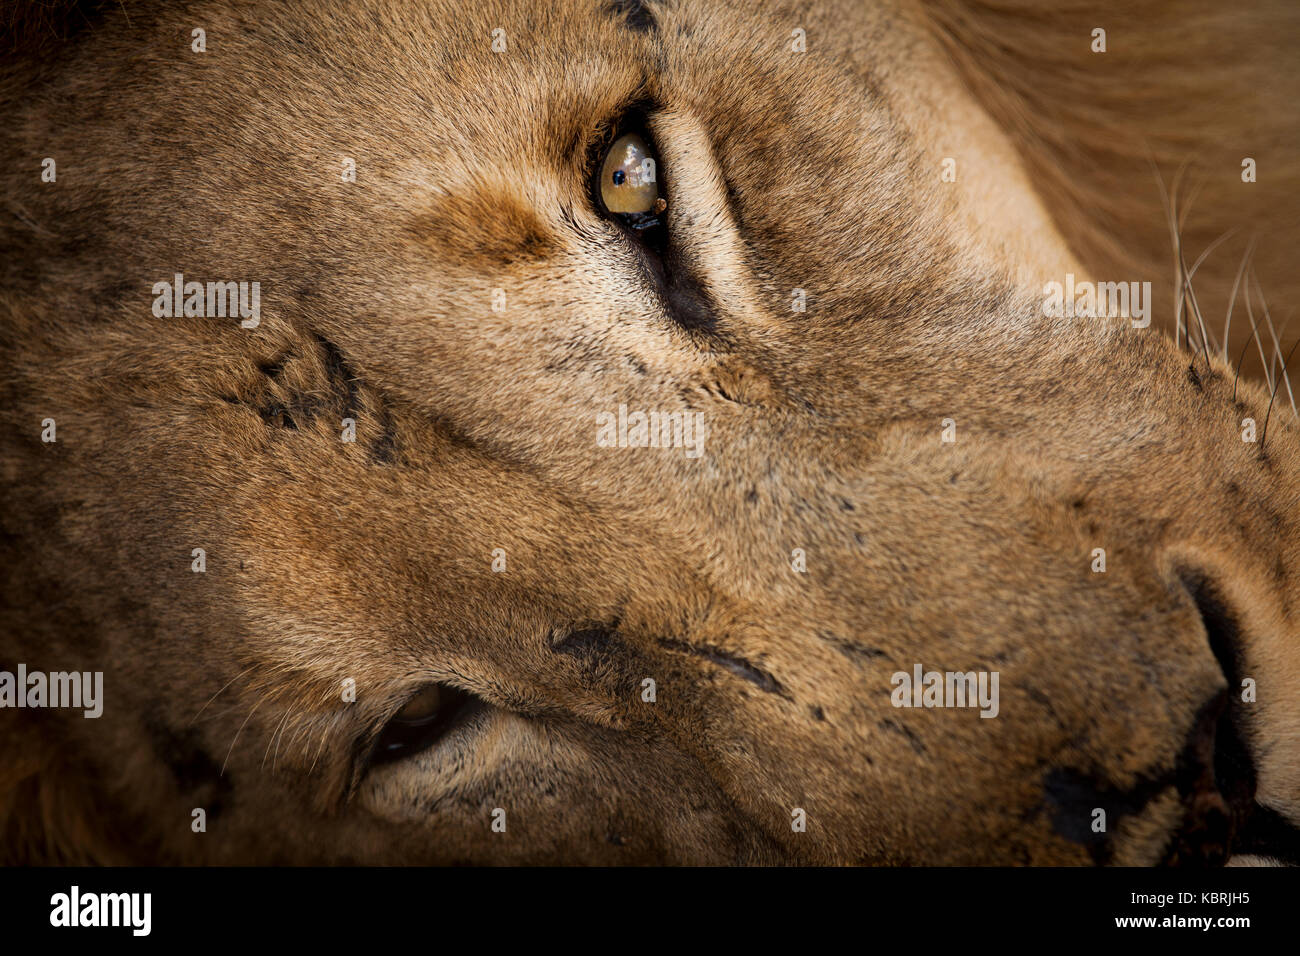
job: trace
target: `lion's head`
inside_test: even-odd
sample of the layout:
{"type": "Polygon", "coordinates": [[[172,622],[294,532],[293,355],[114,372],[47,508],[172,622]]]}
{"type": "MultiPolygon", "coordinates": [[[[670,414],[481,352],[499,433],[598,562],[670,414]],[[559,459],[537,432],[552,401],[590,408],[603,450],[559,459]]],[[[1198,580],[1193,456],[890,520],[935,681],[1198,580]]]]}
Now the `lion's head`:
{"type": "MultiPolygon", "coordinates": [[[[1158,29],[1129,12],[1102,23],[955,3],[728,4],[691,0],[372,0],[352,4],[142,1],[23,30],[4,69],[2,330],[4,603],[0,663],[21,698],[17,673],[102,672],[102,715],[47,705],[0,711],[0,830],[8,859],[92,861],[1146,863],[1255,854],[1300,862],[1300,441],[1279,361],[1237,377],[1237,344],[1273,351],[1263,319],[1295,244],[1258,241],[1222,349],[1212,344],[1238,259],[1199,253],[1225,224],[1294,223],[1286,140],[1228,136],[1248,109],[1199,100],[1187,59],[1134,56],[1158,29]],[[1179,228],[1178,287],[1154,176],[1194,151],[1208,186],[1179,228]],[[1116,284],[1091,315],[1075,293],[1090,281],[1116,284]],[[1090,29],[1110,25],[1111,52],[1094,52],[1090,29]]],[[[1295,92],[1291,78],[1252,87],[1260,111],[1295,92]]],[[[1294,15],[1267,13],[1258,31],[1294,30],[1294,15]]]]}

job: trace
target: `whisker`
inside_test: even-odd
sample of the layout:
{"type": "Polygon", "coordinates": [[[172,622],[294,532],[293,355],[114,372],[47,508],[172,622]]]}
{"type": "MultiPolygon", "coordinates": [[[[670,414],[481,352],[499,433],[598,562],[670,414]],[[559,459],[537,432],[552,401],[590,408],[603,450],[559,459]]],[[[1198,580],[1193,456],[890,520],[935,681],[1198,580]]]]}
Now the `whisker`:
{"type": "MultiPolygon", "coordinates": [[[[1275,329],[1263,290],[1257,275],[1252,268],[1249,279],[1253,279],[1264,311],[1266,321],[1274,347],[1274,359],[1281,354],[1280,338],[1284,337],[1285,331],[1290,322],[1290,316],[1283,325],[1280,331],[1275,329]]],[[[1293,412],[1293,416],[1300,417],[1289,378],[1284,372],[1284,379],[1293,412]]],[[[1249,294],[1249,285],[1246,290],[1249,294]]],[[[1273,363],[1270,362],[1270,371],[1273,363]]]]}
{"type": "MultiPolygon", "coordinates": [[[[272,759],[272,772],[274,773],[278,765],[278,755],[281,743],[284,739],[285,733],[289,726],[287,722],[279,733],[275,741],[275,747],[272,759]]],[[[294,713],[291,718],[296,721],[304,715],[300,713],[294,713]]]]}
{"type": "Polygon", "coordinates": [[[337,722],[338,717],[335,715],[329,720],[329,726],[323,727],[320,736],[320,743],[318,744],[317,751],[308,772],[309,776],[313,772],[323,750],[325,744],[329,738],[329,734],[330,726],[337,722]]]}
{"type": "MultiPolygon", "coordinates": [[[[1260,445],[1261,452],[1264,450],[1268,429],[1271,412],[1278,389],[1274,387],[1270,395],[1270,400],[1261,432],[1260,445]]],[[[1282,367],[1282,374],[1285,375],[1287,367],[1297,348],[1300,344],[1300,338],[1298,338],[1287,355],[1282,367]]]]}
{"type": "MultiPolygon", "coordinates": [[[[1234,376],[1233,391],[1233,400],[1236,400],[1239,379],[1245,353],[1248,349],[1251,339],[1249,336],[1244,343],[1239,353],[1234,376]]],[[[1257,323],[1250,311],[1248,302],[1248,316],[1251,320],[1252,325],[1251,332],[1252,336],[1257,336],[1257,323]]]]}
{"type": "Polygon", "coordinates": [[[1201,336],[1201,345],[1208,370],[1210,365],[1209,344],[1209,334],[1205,325],[1193,287],[1187,279],[1186,263],[1182,253],[1181,239],[1178,246],[1179,263],[1181,267],[1189,304],[1193,313],[1196,317],[1201,336]]]}
{"type": "Polygon", "coordinates": [[[233,677],[209,699],[205,703],[194,716],[186,726],[192,726],[207,707],[237,680],[258,666],[254,664],[240,672],[233,677]]]}
{"type": "MultiPolygon", "coordinates": [[[[292,712],[286,709],[284,714],[271,733],[260,767],[264,769],[266,760],[270,753],[272,744],[275,743],[279,735],[292,713],[292,712]]],[[[275,768],[273,762],[273,773],[275,768]]]]}
{"type": "Polygon", "coordinates": [[[242,731],[257,709],[267,698],[264,696],[255,703],[236,732],[223,762],[219,775],[223,775],[236,742],[242,731]]]}
{"type": "Polygon", "coordinates": [[[1207,257],[1221,244],[1237,232],[1235,227],[1226,231],[1208,245],[1201,255],[1197,259],[1193,265],[1187,276],[1188,280],[1192,279],[1207,257]]]}
{"type": "MultiPolygon", "coordinates": [[[[1205,179],[1203,177],[1195,184],[1187,199],[1186,204],[1178,215],[1177,224],[1180,234],[1184,231],[1185,221],[1189,218],[1191,211],[1205,184],[1205,179]]],[[[1184,171],[1189,168],[1190,160],[1186,160],[1180,170],[1180,177],[1184,171]]],[[[1173,187],[1177,189],[1177,182],[1173,187]]]]}
{"type": "MultiPolygon", "coordinates": [[[[1197,321],[1200,337],[1200,346],[1208,369],[1210,365],[1209,348],[1210,338],[1191,281],[1191,273],[1187,267],[1182,244],[1183,226],[1203,182],[1196,186],[1183,209],[1179,211],[1178,194],[1183,178],[1189,167],[1190,158],[1181,164],[1171,183],[1167,198],[1164,191],[1163,180],[1155,163],[1151,160],[1161,192],[1162,201],[1170,230],[1172,247],[1175,259],[1176,321],[1175,346],[1179,345],[1179,332],[1184,324],[1184,303],[1188,304],[1197,321]]],[[[1188,321],[1186,327],[1189,348],[1195,351],[1191,338],[1191,327],[1188,321]]]]}
{"type": "MultiPolygon", "coordinates": [[[[1280,383],[1286,385],[1289,393],[1290,389],[1289,375],[1286,370],[1284,365],[1280,370],[1280,383]]],[[[1269,364],[1273,366],[1281,357],[1281,347],[1280,342],[1275,342],[1275,346],[1273,358],[1269,364]]],[[[1276,337],[1283,340],[1290,325],[1290,317],[1278,330],[1276,337]]]]}
{"type": "MultiPolygon", "coordinates": [[[[1223,349],[1225,362],[1227,360],[1229,339],[1229,332],[1238,292],[1243,274],[1245,274],[1251,260],[1256,243],[1256,237],[1252,236],[1243,257],[1232,289],[1223,331],[1223,349]]],[[[1247,288],[1247,298],[1249,301],[1249,292],[1247,288]]]]}
{"type": "MultiPolygon", "coordinates": [[[[1158,187],[1158,192],[1164,209],[1171,238],[1171,245],[1175,258],[1174,274],[1175,308],[1175,349],[1181,348],[1181,334],[1183,327],[1183,306],[1184,300],[1182,276],[1178,263],[1179,236],[1176,220],[1164,182],[1163,177],[1147,143],[1148,160],[1158,187]]],[[[1188,344],[1191,347],[1189,329],[1188,344]]]]}

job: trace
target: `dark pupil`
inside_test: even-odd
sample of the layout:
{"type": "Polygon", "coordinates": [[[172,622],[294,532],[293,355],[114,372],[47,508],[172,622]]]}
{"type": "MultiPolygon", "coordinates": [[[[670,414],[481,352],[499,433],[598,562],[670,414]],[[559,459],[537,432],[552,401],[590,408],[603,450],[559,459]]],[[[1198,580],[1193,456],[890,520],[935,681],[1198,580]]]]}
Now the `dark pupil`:
{"type": "Polygon", "coordinates": [[[616,185],[622,185],[626,179],[625,171],[620,169],[621,170],[615,170],[612,175],[613,183],[616,185]]]}

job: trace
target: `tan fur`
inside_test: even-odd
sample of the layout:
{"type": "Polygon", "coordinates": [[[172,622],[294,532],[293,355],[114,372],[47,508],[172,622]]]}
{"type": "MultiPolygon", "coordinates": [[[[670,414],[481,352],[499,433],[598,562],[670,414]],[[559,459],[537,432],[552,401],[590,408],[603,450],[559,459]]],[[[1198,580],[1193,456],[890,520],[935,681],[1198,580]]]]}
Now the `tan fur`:
{"type": "MultiPolygon", "coordinates": [[[[62,42],[24,40],[0,76],[5,217],[0,225],[2,668],[105,671],[105,715],[0,710],[0,854],[18,862],[1151,863],[1223,851],[1200,828],[1216,812],[1245,834],[1252,798],[1216,790],[1207,755],[1236,727],[1258,772],[1253,801],[1300,826],[1300,656],[1297,651],[1300,453],[1291,408],[1273,407],[1266,445],[1240,441],[1241,419],[1267,417],[1268,390],[1147,330],[1120,319],[1046,319],[1041,286],[1067,272],[1154,281],[1162,217],[1129,139],[1081,158],[1071,148],[1122,122],[1151,131],[1158,165],[1178,158],[1177,127],[1211,130],[1228,154],[1259,154],[1261,181],[1247,199],[1211,177],[1183,234],[1197,241],[1240,220],[1262,232],[1255,265],[1267,293],[1287,280],[1295,115],[1272,86],[1258,103],[1267,149],[1233,143],[1235,99],[1200,95],[1249,85],[1230,55],[1150,71],[1167,103],[1203,102],[1165,127],[1131,96],[1123,25],[1164,16],[1110,13],[1112,60],[1025,73],[995,39],[1049,61],[1056,25],[975,5],[654,2],[648,31],[596,0],[267,5],[209,0],[111,6],[62,42]],[[696,328],[590,198],[588,146],[629,104],[646,104],[667,186],[674,275],[692,274],[709,320],[696,328]],[[357,755],[402,704],[430,681],[464,689],[486,704],[468,724],[419,757],[366,770],[357,755]],[[1001,715],[892,707],[890,674],[924,668],[1001,672],[1001,715]],[[153,316],[151,284],[179,272],[194,280],[259,280],[262,322],[153,316]],[[596,416],[619,407],[703,413],[706,452],[596,447],[596,416]],[[1233,665],[1215,657],[1189,586],[1200,575],[1234,623],[1233,665]],[[1258,703],[1243,705],[1225,672],[1258,682],[1258,703]],[[1087,828],[1098,805],[1113,823],[1100,837],[1087,828]],[[44,156],[58,159],[58,183],[39,182],[44,156]],[[958,159],[958,182],[940,182],[942,158],[958,159]],[[193,27],[207,30],[208,53],[190,52],[193,27]],[[788,51],[794,28],[807,31],[808,53],[788,51]],[[42,419],[57,420],[58,442],[41,443],[42,419]],[[1107,549],[1107,573],[1089,570],[1095,547],[1107,549]],[[207,550],[206,573],[189,570],[194,547],[207,550]]],[[[1269,12],[1232,22],[1235,53],[1287,20],[1269,12]]],[[[1248,70],[1295,81],[1281,48],[1248,70]]],[[[1214,296],[1227,266],[1212,256],[1196,276],[1214,296]]],[[[1155,301],[1168,328],[1173,293],[1155,301]]]]}

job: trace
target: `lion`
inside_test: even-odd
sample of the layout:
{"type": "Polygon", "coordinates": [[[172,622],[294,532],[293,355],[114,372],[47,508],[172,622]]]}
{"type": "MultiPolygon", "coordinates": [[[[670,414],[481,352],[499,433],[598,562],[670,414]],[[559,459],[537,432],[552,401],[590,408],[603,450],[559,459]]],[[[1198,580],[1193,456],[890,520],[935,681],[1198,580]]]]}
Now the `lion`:
{"type": "Polygon", "coordinates": [[[14,4],[5,28],[2,235],[3,605],[0,650],[0,851],[6,863],[1145,865],[1300,861],[1300,439],[1286,368],[1297,202],[1295,6],[1063,4],[1049,15],[1020,0],[828,0],[810,5],[704,0],[361,0],[357,3],[127,0],[106,4],[14,4]]]}

